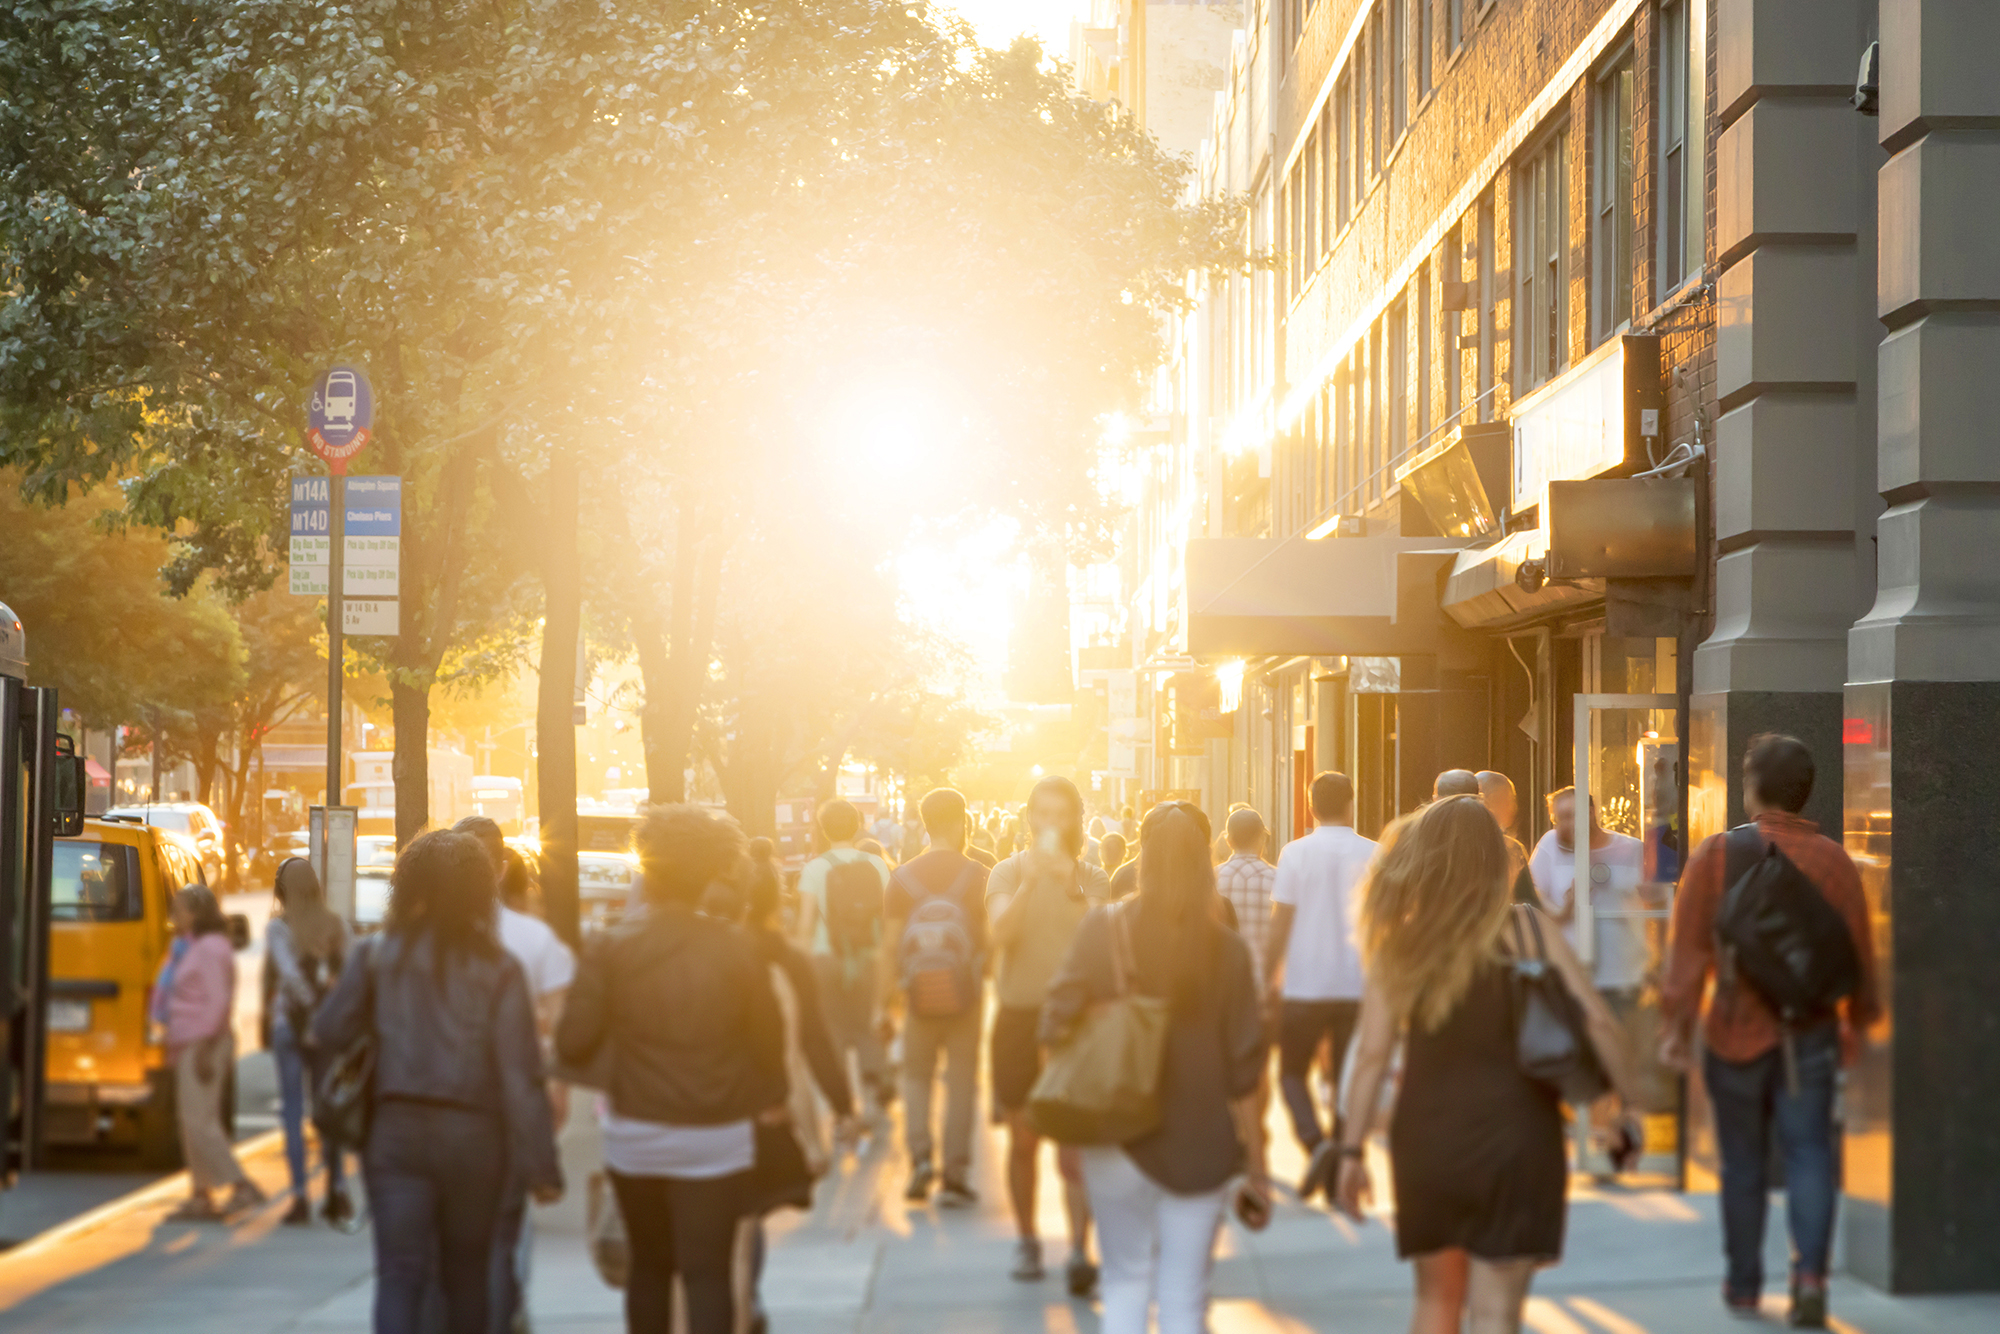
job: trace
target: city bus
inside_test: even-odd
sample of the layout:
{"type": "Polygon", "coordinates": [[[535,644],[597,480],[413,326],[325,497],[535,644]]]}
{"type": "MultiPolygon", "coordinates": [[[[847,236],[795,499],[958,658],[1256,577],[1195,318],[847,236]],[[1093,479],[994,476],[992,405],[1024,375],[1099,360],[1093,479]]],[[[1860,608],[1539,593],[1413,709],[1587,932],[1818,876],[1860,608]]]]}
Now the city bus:
{"type": "Polygon", "coordinates": [[[56,689],[28,685],[25,631],[17,615],[0,603],[0,1048],[0,1187],[11,1183],[17,1172],[36,1164],[40,1146],[48,1008],[49,912],[56,838],[81,833],[87,776],[72,739],[57,732],[59,709],[56,689]]]}

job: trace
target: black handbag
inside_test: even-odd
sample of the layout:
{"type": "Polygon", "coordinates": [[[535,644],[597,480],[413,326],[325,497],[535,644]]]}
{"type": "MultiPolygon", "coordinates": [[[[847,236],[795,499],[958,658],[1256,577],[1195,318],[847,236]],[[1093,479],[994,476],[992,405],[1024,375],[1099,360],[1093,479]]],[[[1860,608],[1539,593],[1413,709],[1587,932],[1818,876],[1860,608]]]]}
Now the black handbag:
{"type": "Polygon", "coordinates": [[[754,1125],[755,1161],[748,1187],[747,1214],[758,1216],[786,1206],[808,1211],[812,1208],[814,1176],[792,1127],[788,1122],[769,1123],[759,1120],[754,1125]]]}
{"type": "Polygon", "coordinates": [[[1511,977],[1518,1064],[1524,1074],[1555,1089],[1566,1103],[1591,1103],[1611,1088],[1588,1033],[1583,1010],[1558,971],[1548,964],[1538,910],[1520,905],[1510,911],[1514,946],[1511,977]]]}
{"type": "Polygon", "coordinates": [[[368,1018],[362,1034],[340,1051],[329,1054],[319,1077],[313,1104],[313,1123],[328,1149],[361,1152],[365,1147],[371,1126],[374,1101],[377,1046],[374,1031],[374,949],[358,946],[350,956],[350,963],[367,969],[368,1018]]]}

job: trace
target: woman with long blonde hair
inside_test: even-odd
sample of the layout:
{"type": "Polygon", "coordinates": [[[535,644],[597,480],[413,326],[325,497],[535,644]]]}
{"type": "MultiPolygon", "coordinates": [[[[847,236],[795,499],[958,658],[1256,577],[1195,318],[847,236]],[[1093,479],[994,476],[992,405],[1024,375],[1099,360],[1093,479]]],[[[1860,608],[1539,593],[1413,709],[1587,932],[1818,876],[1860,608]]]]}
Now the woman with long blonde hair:
{"type": "MultiPolygon", "coordinates": [[[[1404,1076],[1389,1134],[1399,1255],[1414,1260],[1416,1295],[1411,1334],[1512,1334],[1519,1329],[1533,1270],[1560,1258],[1566,1211],[1567,1167],[1558,1092],[1520,1070],[1510,984],[1511,913],[1531,932],[1539,926],[1546,957],[1583,1009],[1591,1042],[1618,1091],[1629,1094],[1632,1083],[1617,1026],[1559,931],[1531,907],[1510,907],[1509,860],[1500,829],[1476,796],[1441,799],[1393,828],[1373,860],[1362,893],[1358,933],[1368,970],[1348,1106],[1375,1107],[1398,1037],[1406,1043],[1404,1076]]],[[[1345,1125],[1335,1200],[1357,1221],[1370,1188],[1363,1146],[1368,1117],[1351,1116],[1345,1125]]]]}

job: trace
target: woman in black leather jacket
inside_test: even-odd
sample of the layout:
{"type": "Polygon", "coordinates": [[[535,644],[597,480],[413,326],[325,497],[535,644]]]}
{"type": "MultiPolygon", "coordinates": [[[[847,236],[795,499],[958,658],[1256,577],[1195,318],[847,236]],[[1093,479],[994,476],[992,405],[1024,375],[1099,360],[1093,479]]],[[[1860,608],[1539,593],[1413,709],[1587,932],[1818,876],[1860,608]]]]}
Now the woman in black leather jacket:
{"type": "Polygon", "coordinates": [[[373,1221],[376,1267],[375,1334],[419,1334],[425,1289],[435,1255],[451,1334],[488,1334],[490,1263],[508,1164],[542,1203],[561,1197],[562,1181],[530,995],[518,965],[498,943],[493,866],[484,849],[469,836],[440,831],[419,836],[397,859],[383,933],[351,951],[339,984],[313,1021],[313,1036],[323,1050],[338,1051],[371,1034],[376,1044],[373,1117],[362,1159],[373,1221]]]}
{"type": "Polygon", "coordinates": [[[649,808],[635,834],[648,902],[646,913],[602,938],[586,953],[557,1027],[556,1048],[564,1066],[599,1071],[610,1102],[601,1115],[605,1160],[627,1228],[631,1256],[625,1313],[630,1334],[666,1334],[672,1323],[672,1280],[677,1272],[684,1282],[689,1334],[730,1334],[736,1325],[730,1266],[739,1220],[746,1212],[758,1121],[782,1117],[787,1091],[782,1017],[763,955],[747,931],[695,910],[710,883],[735,877],[745,857],[745,838],[734,820],[691,804],[649,808]]]}

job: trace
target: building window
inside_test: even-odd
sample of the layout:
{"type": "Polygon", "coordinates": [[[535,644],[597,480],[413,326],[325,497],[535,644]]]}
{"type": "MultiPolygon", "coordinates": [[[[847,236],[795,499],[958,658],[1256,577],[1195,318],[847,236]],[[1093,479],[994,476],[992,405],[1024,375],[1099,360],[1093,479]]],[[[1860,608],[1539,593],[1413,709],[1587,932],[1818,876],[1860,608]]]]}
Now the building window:
{"type": "Polygon", "coordinates": [[[1520,393],[1544,382],[1566,365],[1567,277],[1566,171],[1568,138],[1565,127],[1545,137],[1535,149],[1517,164],[1514,233],[1517,301],[1513,321],[1515,328],[1515,387],[1520,393]]]}
{"type": "Polygon", "coordinates": [[[1464,43],[1464,21],[1466,0],[1445,0],[1447,51],[1455,52],[1464,43]]]}
{"type": "Polygon", "coordinates": [[[1596,132],[1594,137],[1592,275],[1594,341],[1600,341],[1633,318],[1634,154],[1633,96],[1634,72],[1632,53],[1629,47],[1599,76],[1596,93],[1596,132]]]}
{"type": "Polygon", "coordinates": [[[1417,336],[1416,369],[1416,439],[1420,444],[1425,443],[1431,429],[1431,414],[1433,371],[1432,323],[1430,318],[1432,285],[1430,267],[1427,263],[1419,267],[1416,283],[1416,322],[1417,336]]]}
{"type": "Polygon", "coordinates": [[[1304,227],[1302,240],[1304,261],[1303,272],[1308,279],[1316,271],[1318,257],[1321,252],[1319,202],[1321,192],[1318,171],[1319,151],[1316,135],[1309,135],[1301,158],[1300,175],[1304,212],[1304,227]]]}
{"type": "Polygon", "coordinates": [[[1496,276],[1497,270],[1496,227],[1493,198],[1487,196],[1481,200],[1478,216],[1478,312],[1477,371],[1478,421],[1489,422],[1494,419],[1495,355],[1497,308],[1496,276]]]}
{"type": "Polygon", "coordinates": [[[1382,403],[1382,326],[1379,320],[1370,331],[1364,373],[1366,386],[1366,453],[1363,461],[1365,485],[1363,510],[1380,497],[1383,418],[1382,403]]]}
{"type": "Polygon", "coordinates": [[[1385,137],[1386,120],[1385,73],[1383,61],[1383,20],[1379,7],[1371,16],[1368,27],[1368,120],[1367,137],[1369,174],[1371,179],[1380,172],[1386,142],[1385,137]]]}
{"type": "Polygon", "coordinates": [[[1352,117],[1352,88],[1350,78],[1344,75],[1336,84],[1334,96],[1335,120],[1335,184],[1336,194],[1335,209],[1336,227],[1344,226],[1352,214],[1354,197],[1352,117]]]}
{"type": "Polygon", "coordinates": [[[1388,145],[1393,146],[1400,138],[1407,123],[1408,91],[1408,0],[1387,0],[1387,23],[1389,124],[1388,145]]]}
{"type": "Polygon", "coordinates": [[[1691,0],[1662,5],[1659,20],[1656,132],[1659,144],[1657,241],[1659,282],[1655,300],[1665,297],[1702,267],[1702,198],[1700,167],[1703,134],[1700,83],[1692,74],[1704,63],[1696,47],[1700,39],[1691,0]]]}
{"type": "Polygon", "coordinates": [[[1390,310],[1387,321],[1387,345],[1384,362],[1387,419],[1385,437],[1386,462],[1385,471],[1392,470],[1402,462],[1409,443],[1409,409],[1408,308],[1405,301],[1399,300],[1390,310]]]}
{"type": "Polygon", "coordinates": [[[1434,0],[1417,0],[1416,47],[1416,83],[1418,99],[1428,96],[1433,86],[1432,61],[1434,34],[1434,0]]]}
{"type": "Polygon", "coordinates": [[[1305,265],[1305,256],[1302,244],[1304,213],[1300,184],[1300,164],[1295,164],[1286,183],[1286,214],[1288,222],[1287,251],[1288,259],[1289,295],[1295,299],[1302,285],[1305,265]]]}
{"type": "MultiPolygon", "coordinates": [[[[1443,422],[1449,423],[1457,417],[1460,405],[1463,359],[1460,338],[1462,327],[1462,314],[1457,311],[1443,311],[1441,298],[1439,335],[1443,356],[1443,422]]],[[[1462,228],[1454,224],[1446,232],[1442,252],[1442,280],[1459,281],[1463,276],[1462,228]]]]}
{"type": "Polygon", "coordinates": [[[1320,182],[1319,205],[1322,221],[1322,232],[1320,251],[1322,258],[1331,251],[1333,240],[1342,217],[1335,212],[1334,106],[1331,97],[1322,109],[1318,124],[1318,138],[1319,148],[1318,169],[1320,182]]]}

